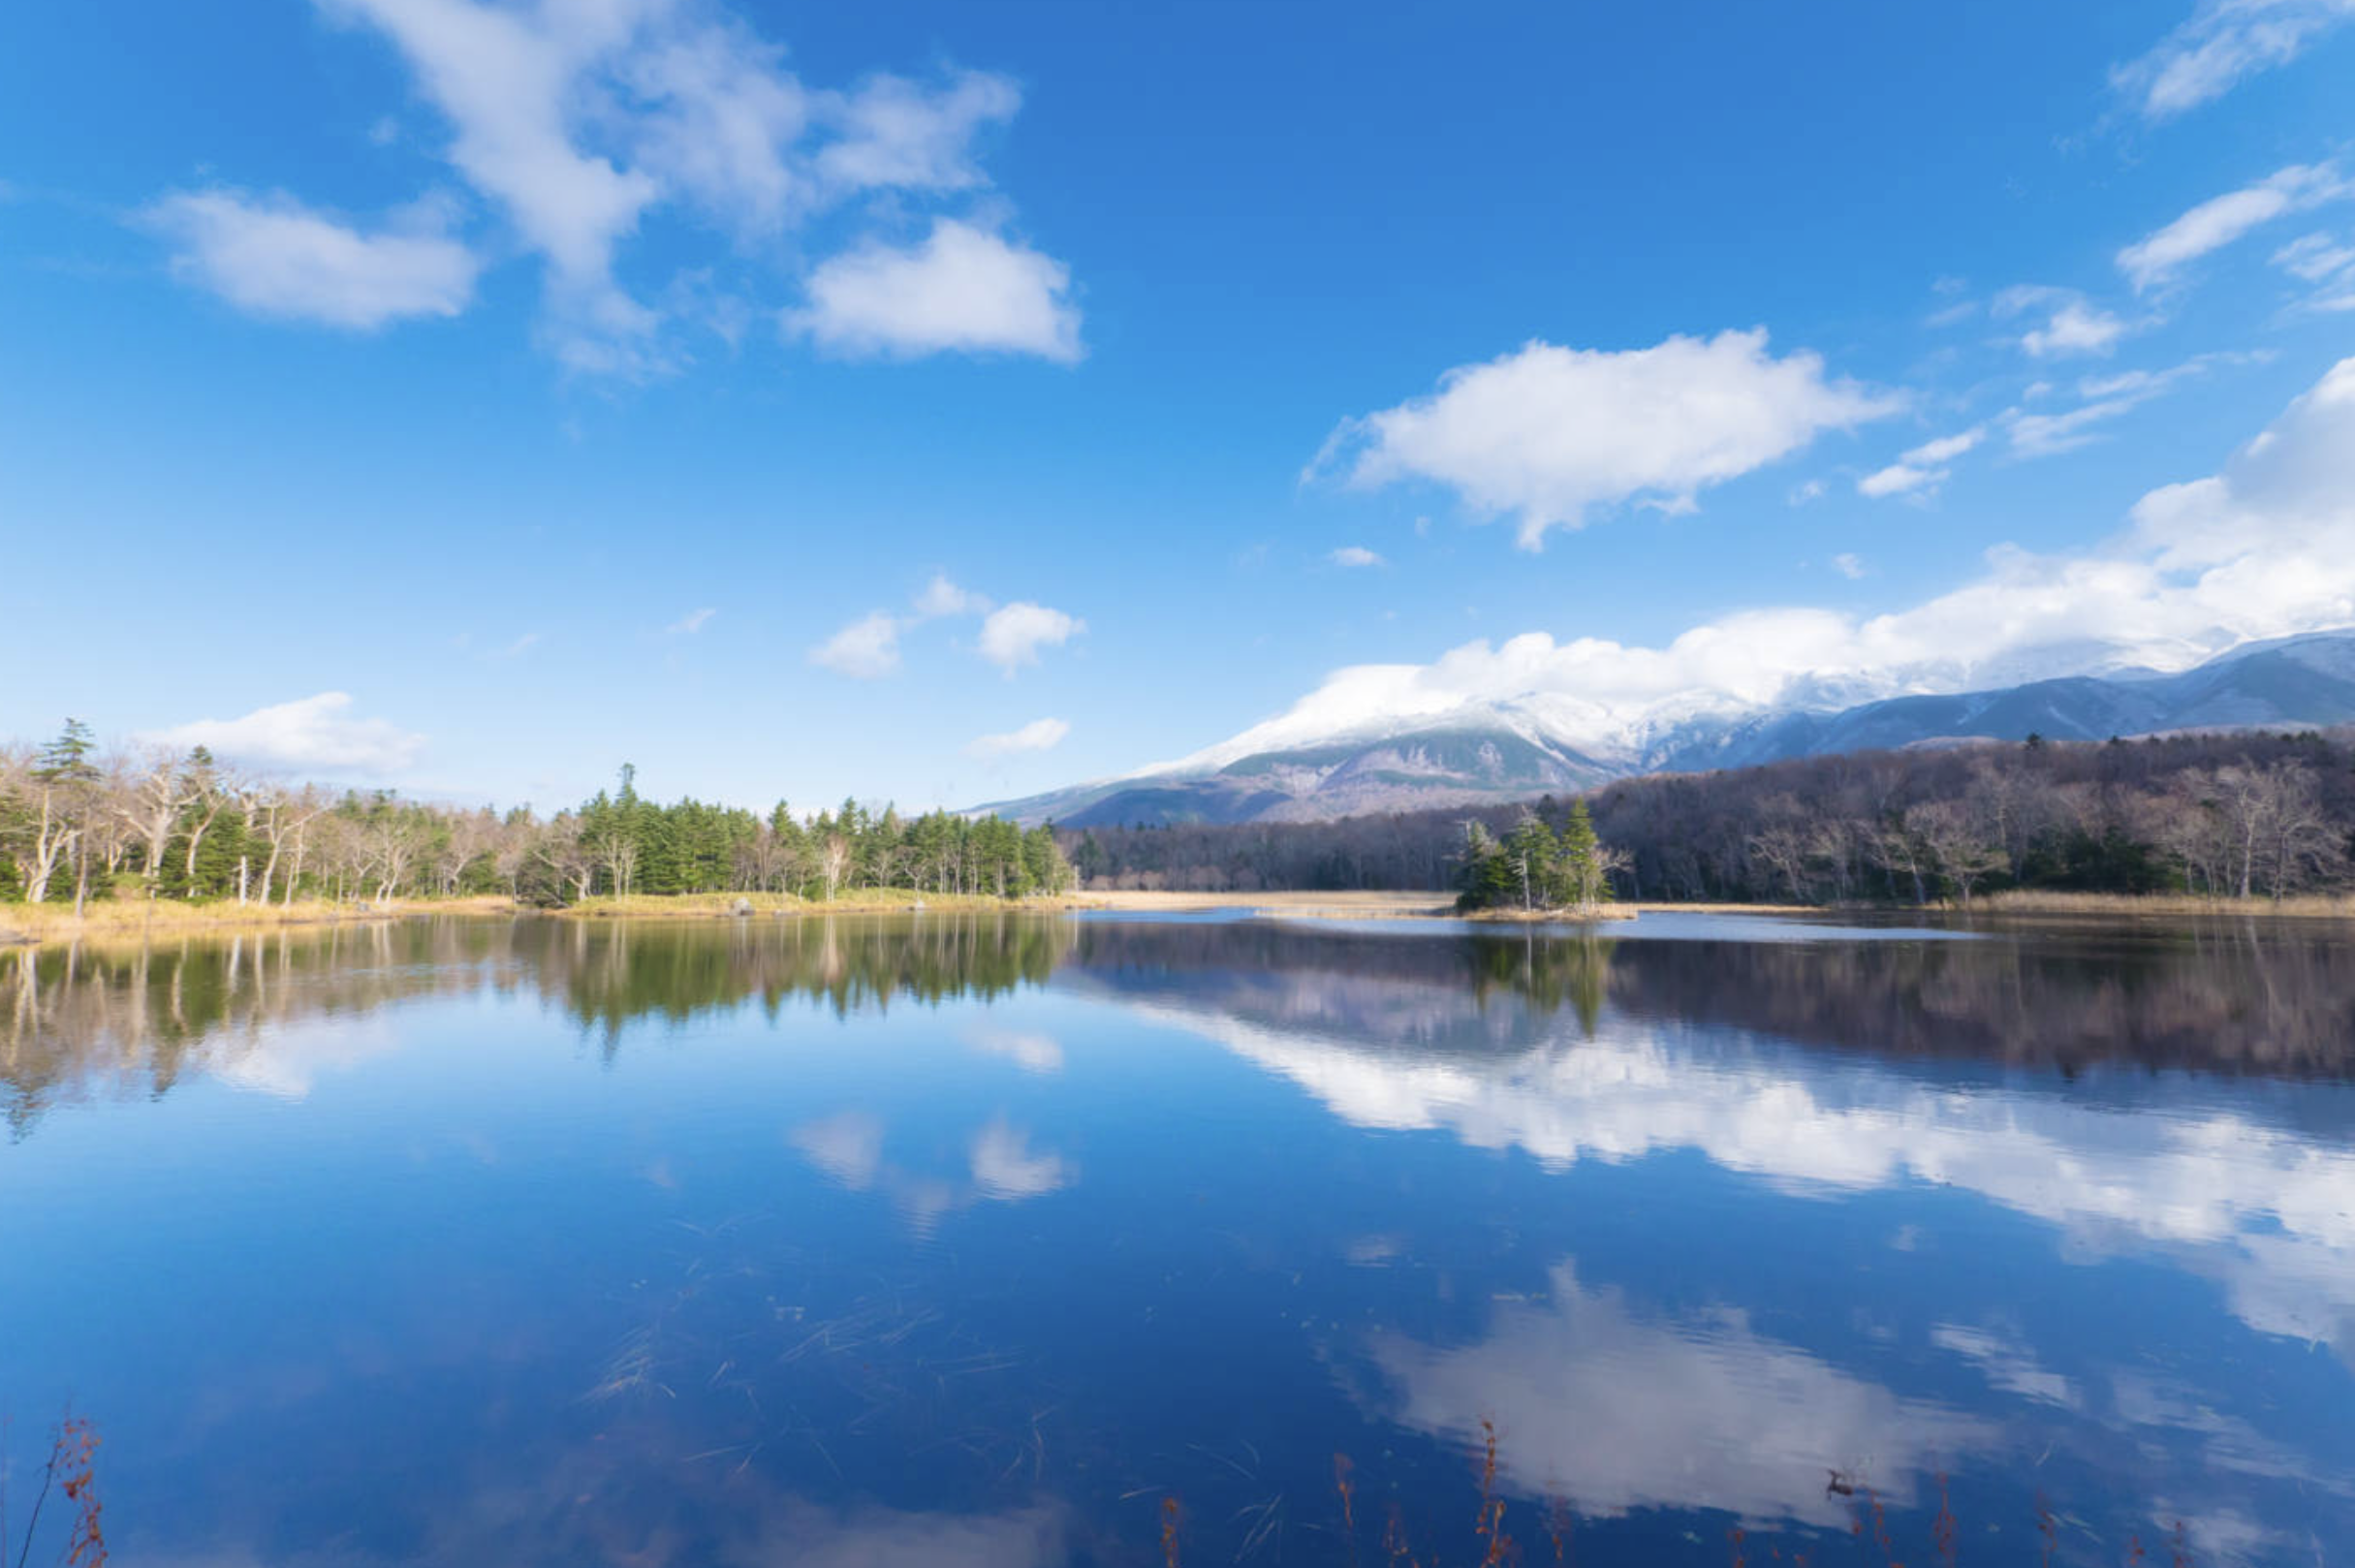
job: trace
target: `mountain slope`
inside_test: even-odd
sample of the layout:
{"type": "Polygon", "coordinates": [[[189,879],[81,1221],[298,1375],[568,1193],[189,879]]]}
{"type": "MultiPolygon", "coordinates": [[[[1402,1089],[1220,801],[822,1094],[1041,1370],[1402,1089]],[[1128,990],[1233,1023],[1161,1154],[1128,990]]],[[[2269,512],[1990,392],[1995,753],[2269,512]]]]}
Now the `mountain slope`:
{"type": "Polygon", "coordinates": [[[1051,818],[1066,826],[1323,820],[1370,812],[1494,802],[1576,790],[1628,774],[1746,767],[1788,758],[2041,735],[2054,739],[2093,740],[2190,729],[2322,726],[2355,721],[2355,632],[2332,632],[2245,645],[2178,674],[2128,672],[2034,680],[1990,690],[1890,697],[1839,706],[1822,702],[1830,691],[1810,691],[1800,702],[1748,710],[1680,699],[1600,746],[1575,702],[1546,693],[1464,706],[1435,718],[1362,725],[1307,744],[1250,751],[1233,741],[1164,768],[986,807],[1029,823],[1051,818]]]}

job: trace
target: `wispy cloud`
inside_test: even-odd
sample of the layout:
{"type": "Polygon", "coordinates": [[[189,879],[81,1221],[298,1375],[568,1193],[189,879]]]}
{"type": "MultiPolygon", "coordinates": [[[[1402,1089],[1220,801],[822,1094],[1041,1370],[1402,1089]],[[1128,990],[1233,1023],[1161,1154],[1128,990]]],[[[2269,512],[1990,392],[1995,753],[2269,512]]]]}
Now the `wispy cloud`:
{"type": "Polygon", "coordinates": [[[877,611],[849,623],[812,650],[807,657],[813,663],[856,678],[872,679],[889,674],[898,667],[900,621],[889,612],[877,611]]]}
{"type": "Polygon", "coordinates": [[[1944,465],[1975,449],[1985,437],[1985,426],[1978,426],[1922,444],[1901,454],[1898,462],[1862,477],[1857,483],[1858,493],[1874,498],[1907,494],[1926,494],[1950,476],[1951,470],[1944,465]]]}
{"type": "Polygon", "coordinates": [[[2074,408],[2051,413],[2031,413],[2017,407],[2005,411],[1998,419],[2012,455],[2025,458],[2054,455],[2087,446],[2101,436],[2098,429],[2216,365],[2254,362],[2271,357],[2263,352],[2206,354],[2160,370],[2135,369],[2108,375],[2083,377],[2075,384],[2076,394],[2088,400],[2074,408]]]}
{"type": "Polygon", "coordinates": [[[2109,354],[2130,328],[2115,314],[2092,304],[2078,291],[2040,285],[2019,285],[2002,291],[1993,302],[1993,313],[1998,320],[2029,315],[2042,317],[2042,325],[2028,329],[2019,339],[2021,349],[2038,359],[2109,354]]]}
{"type": "Polygon", "coordinates": [[[346,692],[330,691],[295,701],[262,707],[231,720],[201,719],[151,734],[146,737],[177,748],[203,745],[225,760],[267,768],[317,768],[375,775],[398,773],[411,766],[424,745],[424,736],[402,730],[384,719],[353,717],[354,699],[346,692]]]}
{"type": "Polygon", "coordinates": [[[249,314],[367,331],[406,319],[457,316],[470,303],[482,262],[467,246],[447,234],[443,209],[428,203],[369,231],[284,197],[218,187],[168,195],[142,210],[141,220],[173,242],[173,273],[249,314]]]}
{"type": "Polygon", "coordinates": [[[1069,734],[1070,726],[1065,720],[1051,717],[1034,720],[1011,732],[980,736],[964,748],[969,755],[982,760],[996,760],[1012,755],[1047,751],[1058,745],[1069,734]]]}
{"type": "Polygon", "coordinates": [[[2117,263],[2139,292],[2171,281],[2182,267],[2233,242],[2258,227],[2283,215],[2355,194],[2355,185],[2342,178],[2334,165],[2289,166],[2258,182],[2201,203],[2152,234],[2118,252],[2117,263]]]}
{"type": "Polygon", "coordinates": [[[1332,564],[1346,568],[1370,568],[1386,566],[1387,562],[1383,556],[1368,549],[1358,546],[1346,546],[1335,549],[1329,552],[1327,559],[1332,564]]]}
{"type": "Polygon", "coordinates": [[[1869,569],[1862,557],[1852,552],[1842,552],[1832,556],[1832,565],[1839,575],[1851,580],[1858,580],[1868,575],[1869,569]]]}
{"type": "Polygon", "coordinates": [[[1582,526],[1594,508],[1634,500],[1674,512],[1692,510],[1700,490],[1742,476],[1801,450],[1826,431],[1844,428],[1896,412],[1900,399],[1827,374],[1821,358],[1804,350],[1776,359],[1761,330],[1722,332],[1711,338],[1674,336],[1650,348],[1626,351],[1579,350],[1538,341],[1492,361],[1449,370],[1433,393],[1342,423],[1309,468],[1310,475],[1335,470],[1362,486],[1416,478],[1448,486],[1478,511],[1517,517],[1521,546],[1537,549],[1550,528],[1582,526]]]}
{"type": "Polygon", "coordinates": [[[2221,96],[2244,78],[2291,62],[2319,36],[2355,17],[2355,0],[2203,0],[2192,15],[2144,55],[2112,69],[2111,81],[2146,118],[2162,121],[2221,96]]]}
{"type": "Polygon", "coordinates": [[[691,611],[665,629],[667,635],[678,635],[691,636],[700,632],[718,612],[715,609],[706,607],[691,611]]]}
{"type": "Polygon", "coordinates": [[[936,574],[914,600],[913,606],[916,616],[928,619],[988,612],[992,606],[987,597],[963,588],[942,574],[936,574]]]}

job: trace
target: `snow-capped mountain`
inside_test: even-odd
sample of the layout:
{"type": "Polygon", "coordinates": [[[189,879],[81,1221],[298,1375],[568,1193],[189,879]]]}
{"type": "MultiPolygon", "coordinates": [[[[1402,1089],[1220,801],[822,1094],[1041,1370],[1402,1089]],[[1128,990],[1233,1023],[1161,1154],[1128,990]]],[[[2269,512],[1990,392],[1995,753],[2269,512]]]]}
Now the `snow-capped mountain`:
{"type": "Polygon", "coordinates": [[[2011,658],[1994,672],[2018,678],[1953,690],[1954,673],[1917,666],[1877,674],[1805,675],[1786,681],[1771,702],[1707,686],[1615,702],[1549,688],[1490,700],[1397,699],[1391,666],[1344,672],[1308,703],[1199,753],[1133,774],[986,807],[1029,823],[1049,819],[1067,825],[1322,820],[1369,812],[1497,802],[1584,788],[1628,774],[1744,767],[1790,757],[1984,739],[2093,739],[2204,728],[2337,725],[2355,721],[2355,629],[2244,644],[2170,674],[2152,670],[2149,650],[2090,643],[2011,658]]]}

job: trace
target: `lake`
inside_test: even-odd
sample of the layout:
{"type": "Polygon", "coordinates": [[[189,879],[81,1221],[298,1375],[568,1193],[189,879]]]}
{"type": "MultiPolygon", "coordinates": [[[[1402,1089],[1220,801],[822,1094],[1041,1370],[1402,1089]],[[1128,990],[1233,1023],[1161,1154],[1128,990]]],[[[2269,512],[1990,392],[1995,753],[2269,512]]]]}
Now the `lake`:
{"type": "Polygon", "coordinates": [[[1086,915],[688,922],[435,921],[100,953],[0,953],[0,1411],[13,1417],[11,1531],[62,1409],[93,1420],[117,1564],[1216,1564],[2089,1562],[2336,1563],[2355,1552],[2355,956],[2346,928],[2292,923],[1910,927],[1654,914],[1592,933],[1233,918],[1086,915]]]}

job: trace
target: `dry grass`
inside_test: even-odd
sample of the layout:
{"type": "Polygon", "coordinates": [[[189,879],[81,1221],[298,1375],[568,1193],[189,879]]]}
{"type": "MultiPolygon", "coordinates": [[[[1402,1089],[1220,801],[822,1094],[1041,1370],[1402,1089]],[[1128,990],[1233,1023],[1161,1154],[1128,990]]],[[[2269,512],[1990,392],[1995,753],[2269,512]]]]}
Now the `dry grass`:
{"type": "Polygon", "coordinates": [[[1181,912],[1240,908],[1289,916],[1358,919],[1408,917],[1453,914],[1451,894],[1431,892],[1319,892],[1207,893],[1161,891],[1116,890],[1088,892],[1084,896],[1085,907],[1145,912],[1181,912]]]}
{"type": "Polygon", "coordinates": [[[706,919],[733,917],[740,901],[756,916],[825,915],[910,912],[919,909],[941,912],[1052,911],[1097,906],[1094,900],[1078,896],[1004,898],[988,895],[919,894],[905,890],[864,890],[844,893],[833,900],[805,899],[790,894],[728,893],[598,896],[554,912],[573,919],[706,919]]]}
{"type": "Polygon", "coordinates": [[[2355,896],[2311,894],[2280,898],[2214,898],[2185,894],[2125,894],[2016,890],[1983,895],[1968,908],[1981,913],[2074,914],[2115,916],[2229,915],[2250,917],[2355,918],[2355,896]]]}
{"type": "Polygon", "coordinates": [[[119,942],[278,929],[291,926],[373,921],[418,914],[512,913],[515,904],[502,894],[437,900],[399,900],[366,906],[317,899],[273,904],[132,899],[92,901],[78,918],[70,902],[0,905],[0,943],[119,942]]]}

